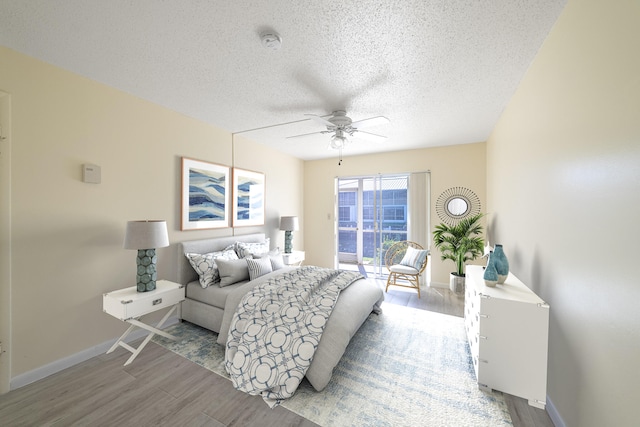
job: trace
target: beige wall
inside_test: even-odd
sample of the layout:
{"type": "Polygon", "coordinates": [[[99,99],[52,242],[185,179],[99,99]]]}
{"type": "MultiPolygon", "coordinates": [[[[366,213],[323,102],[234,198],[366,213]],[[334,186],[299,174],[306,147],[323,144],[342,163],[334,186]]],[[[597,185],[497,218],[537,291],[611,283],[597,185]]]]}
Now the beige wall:
{"type": "Polygon", "coordinates": [[[487,145],[489,210],[495,212],[490,233],[503,242],[514,272],[551,305],[548,387],[548,395],[567,426],[637,425],[637,399],[640,395],[640,308],[640,286],[637,272],[640,204],[640,5],[637,1],[576,1],[570,0],[496,127],[487,145]]]}
{"type": "Polygon", "coordinates": [[[167,219],[172,247],[159,249],[159,277],[174,278],[177,241],[233,234],[232,228],[180,232],[180,160],[183,156],[230,166],[236,166],[266,173],[267,218],[265,227],[237,228],[235,234],[263,231],[275,239],[284,238],[275,229],[280,213],[302,216],[302,174],[303,162],[239,138],[234,156],[231,133],[227,132],[17,53],[0,46],[0,90],[10,94],[12,103],[12,204],[12,344],[12,378],[116,338],[125,329],[123,324],[103,313],[101,295],[106,292],[132,285],[135,273],[135,252],[121,249],[126,221],[136,219],[167,219]],[[102,167],[102,184],[84,184],[81,179],[82,163],[94,163],[102,167]]]}
{"type": "Polygon", "coordinates": [[[299,216],[300,231],[294,231],[293,236],[293,249],[298,250],[304,249],[304,235],[301,231],[304,227],[303,206],[303,178],[304,162],[300,160],[273,150],[261,144],[254,143],[244,138],[240,135],[234,135],[234,156],[236,165],[244,169],[266,173],[265,177],[267,189],[266,197],[266,230],[262,227],[235,228],[236,234],[246,234],[250,232],[264,232],[272,239],[271,246],[284,250],[284,231],[279,231],[279,220],[281,216],[299,216]]]}
{"type": "MultiPolygon", "coordinates": [[[[10,243],[11,227],[9,211],[6,207],[10,206],[11,192],[11,151],[11,131],[10,127],[11,119],[11,97],[7,93],[0,91],[0,341],[4,347],[10,342],[11,330],[10,325],[11,315],[10,289],[9,285],[11,276],[11,247],[10,243]]],[[[8,392],[11,376],[11,352],[1,352],[0,357],[0,394],[8,392]]]]}
{"type": "MultiPolygon", "coordinates": [[[[334,211],[335,207],[334,184],[336,177],[343,177],[430,171],[432,200],[431,218],[432,226],[440,222],[435,211],[435,201],[442,192],[451,187],[461,186],[469,188],[479,196],[483,210],[486,202],[485,179],[485,142],[466,145],[394,152],[373,155],[345,157],[341,165],[334,159],[307,161],[304,168],[305,184],[304,210],[306,226],[304,231],[308,264],[330,267],[334,265],[335,232],[334,211]]],[[[451,261],[442,262],[436,249],[432,248],[431,266],[431,284],[448,286],[449,273],[456,268],[451,261]]]]}

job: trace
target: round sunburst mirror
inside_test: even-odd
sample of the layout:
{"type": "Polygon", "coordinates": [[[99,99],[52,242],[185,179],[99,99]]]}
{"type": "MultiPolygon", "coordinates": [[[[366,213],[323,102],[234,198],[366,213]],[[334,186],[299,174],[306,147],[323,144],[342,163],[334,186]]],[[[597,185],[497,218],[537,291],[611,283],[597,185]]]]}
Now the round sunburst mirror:
{"type": "Polygon", "coordinates": [[[478,196],[472,191],[463,187],[452,187],[443,192],[438,198],[436,204],[436,211],[440,219],[445,223],[452,226],[456,225],[459,221],[467,217],[480,213],[481,206],[478,196]]]}

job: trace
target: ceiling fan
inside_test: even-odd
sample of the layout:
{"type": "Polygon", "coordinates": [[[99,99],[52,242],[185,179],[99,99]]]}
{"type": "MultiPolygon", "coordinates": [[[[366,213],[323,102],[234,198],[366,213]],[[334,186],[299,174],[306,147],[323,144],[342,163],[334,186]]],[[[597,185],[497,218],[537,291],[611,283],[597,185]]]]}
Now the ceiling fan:
{"type": "Polygon", "coordinates": [[[304,114],[310,119],[321,125],[326,127],[326,130],[319,131],[287,137],[289,139],[303,137],[316,134],[332,134],[329,144],[329,148],[342,150],[349,141],[349,137],[356,136],[363,139],[377,142],[381,142],[385,140],[386,136],[373,133],[362,130],[363,128],[375,126],[388,123],[390,120],[383,116],[378,116],[353,122],[346,114],[345,110],[337,110],[332,113],[332,116],[327,119],[317,115],[311,114],[304,114]]]}

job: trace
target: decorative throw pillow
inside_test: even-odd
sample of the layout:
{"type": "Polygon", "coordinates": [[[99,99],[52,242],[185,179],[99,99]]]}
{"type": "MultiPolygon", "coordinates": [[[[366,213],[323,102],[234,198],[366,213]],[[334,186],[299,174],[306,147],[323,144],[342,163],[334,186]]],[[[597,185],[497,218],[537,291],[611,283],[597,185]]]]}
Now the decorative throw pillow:
{"type": "Polygon", "coordinates": [[[278,270],[285,267],[285,266],[282,254],[278,252],[276,255],[269,254],[269,257],[273,271],[278,270]]]}
{"type": "Polygon", "coordinates": [[[220,276],[219,286],[222,287],[231,285],[238,282],[249,280],[249,272],[247,262],[243,259],[228,259],[230,260],[217,259],[216,262],[217,263],[220,276]]]}
{"type": "Polygon", "coordinates": [[[272,271],[273,271],[270,258],[269,256],[266,256],[262,258],[245,258],[248,267],[249,275],[250,280],[253,280],[272,271]]]}
{"type": "Polygon", "coordinates": [[[244,258],[256,256],[260,257],[268,253],[270,245],[270,238],[266,238],[264,242],[259,243],[255,243],[235,242],[235,251],[239,258],[244,258]]]}
{"type": "Polygon", "coordinates": [[[402,260],[400,261],[400,265],[403,265],[411,267],[417,270],[420,270],[428,254],[428,250],[419,250],[412,247],[408,246],[404,256],[402,260]]]}
{"type": "Polygon", "coordinates": [[[284,260],[279,248],[276,248],[270,251],[269,251],[267,255],[255,256],[255,254],[253,258],[261,258],[268,257],[271,262],[272,270],[275,271],[285,267],[284,260]]]}
{"type": "Polygon", "coordinates": [[[196,272],[199,276],[200,285],[205,288],[219,281],[220,278],[216,261],[218,259],[238,259],[237,255],[233,249],[233,247],[230,249],[226,249],[222,251],[203,254],[195,253],[185,253],[185,255],[196,272]]]}

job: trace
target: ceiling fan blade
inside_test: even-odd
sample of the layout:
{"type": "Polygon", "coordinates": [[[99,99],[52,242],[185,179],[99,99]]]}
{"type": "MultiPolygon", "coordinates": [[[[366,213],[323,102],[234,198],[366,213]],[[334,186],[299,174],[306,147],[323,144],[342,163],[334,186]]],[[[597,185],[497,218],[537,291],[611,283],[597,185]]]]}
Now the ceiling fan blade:
{"type": "Polygon", "coordinates": [[[378,116],[370,118],[356,121],[351,124],[351,127],[355,129],[359,129],[367,127],[376,126],[389,123],[390,121],[389,119],[383,116],[378,116]]]}
{"type": "Polygon", "coordinates": [[[286,137],[285,139],[290,139],[304,137],[312,135],[319,134],[327,133],[329,131],[317,131],[319,132],[314,132],[296,135],[286,137]]]}
{"type": "Polygon", "coordinates": [[[387,138],[388,137],[382,135],[376,134],[373,133],[360,130],[357,130],[354,135],[355,136],[361,139],[362,139],[374,142],[384,142],[387,138]]]}
{"type": "Polygon", "coordinates": [[[335,125],[331,122],[317,115],[311,114],[305,114],[305,116],[307,116],[312,120],[321,125],[335,127],[335,125]]]}

